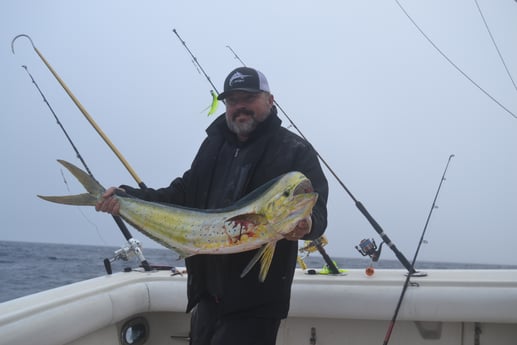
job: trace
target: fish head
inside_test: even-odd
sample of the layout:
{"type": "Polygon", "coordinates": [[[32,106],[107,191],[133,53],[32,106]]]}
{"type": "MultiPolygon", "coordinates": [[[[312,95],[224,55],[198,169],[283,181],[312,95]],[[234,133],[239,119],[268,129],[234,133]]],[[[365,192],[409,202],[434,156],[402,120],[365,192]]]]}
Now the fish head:
{"type": "Polygon", "coordinates": [[[318,199],[318,194],[314,191],[310,180],[303,174],[299,172],[291,172],[282,176],[271,188],[270,196],[266,203],[261,213],[268,219],[268,223],[274,227],[276,233],[284,235],[294,230],[299,221],[310,217],[312,210],[318,199]]]}

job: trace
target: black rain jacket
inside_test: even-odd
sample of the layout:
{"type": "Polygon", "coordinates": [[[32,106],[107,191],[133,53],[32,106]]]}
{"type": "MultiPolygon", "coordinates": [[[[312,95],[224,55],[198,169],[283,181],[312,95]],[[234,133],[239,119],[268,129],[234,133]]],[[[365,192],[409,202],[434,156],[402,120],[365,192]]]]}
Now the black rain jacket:
{"type": "MultiPolygon", "coordinates": [[[[282,126],[274,106],[271,115],[260,124],[245,143],[239,142],[236,137],[227,127],[224,114],[218,117],[207,129],[207,137],[203,142],[189,170],[181,177],[175,179],[167,188],[141,190],[121,185],[129,194],[146,200],[162,202],[202,209],[228,206],[228,202],[242,197],[270,180],[290,171],[300,171],[310,179],[314,189],[320,195],[312,213],[312,231],[303,239],[315,239],[322,235],[327,225],[327,214],[326,205],[328,194],[328,185],[320,165],[315,151],[310,144],[282,126]],[[215,172],[232,164],[232,160],[237,157],[240,159],[236,167],[230,169],[241,169],[235,174],[236,180],[230,185],[221,185],[214,181],[215,172]],[[223,200],[229,191],[233,200],[223,200]],[[239,156],[239,152],[243,152],[245,156],[239,156]],[[217,199],[221,194],[221,200],[217,199]]],[[[243,270],[255,255],[256,250],[234,254],[212,255],[195,255],[185,259],[188,275],[188,313],[202,298],[213,298],[217,301],[220,313],[224,315],[245,315],[250,314],[257,317],[286,318],[289,308],[291,288],[297,258],[298,242],[283,240],[277,242],[272,264],[264,282],[258,281],[259,263],[245,277],[240,277],[243,270]]]]}

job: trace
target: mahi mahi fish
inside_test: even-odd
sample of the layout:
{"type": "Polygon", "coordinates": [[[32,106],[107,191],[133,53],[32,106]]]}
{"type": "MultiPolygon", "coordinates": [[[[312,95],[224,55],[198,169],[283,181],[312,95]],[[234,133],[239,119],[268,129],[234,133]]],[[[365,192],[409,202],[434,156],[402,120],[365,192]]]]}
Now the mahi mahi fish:
{"type": "MultiPolygon", "coordinates": [[[[226,208],[205,210],[147,201],[133,197],[121,190],[116,190],[114,196],[120,203],[120,217],[146,236],[173,250],[183,258],[198,254],[227,254],[260,249],[242,273],[241,278],[260,260],[259,280],[264,282],[273,257],[276,244],[286,234],[294,230],[299,221],[309,217],[317,200],[318,194],[314,192],[309,179],[299,172],[289,172],[261,186],[231,206],[226,208]]],[[[65,196],[37,196],[45,200],[57,203],[71,205],[94,206],[106,190],[93,177],[72,164],[63,160],[57,160],[78,179],[89,193],[65,196]]]]}

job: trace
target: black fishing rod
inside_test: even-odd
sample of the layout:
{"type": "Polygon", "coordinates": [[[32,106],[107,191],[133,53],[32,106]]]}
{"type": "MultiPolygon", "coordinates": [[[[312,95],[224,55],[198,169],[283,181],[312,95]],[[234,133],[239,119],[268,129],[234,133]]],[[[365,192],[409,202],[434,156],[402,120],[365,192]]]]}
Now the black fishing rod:
{"type": "MultiPolygon", "coordinates": [[[[445,180],[445,176],[451,160],[455,155],[451,154],[449,157],[443,173],[438,187],[429,213],[418,244],[411,264],[411,268],[413,268],[415,264],[421,246],[424,241],[424,237],[433,211],[436,207],[436,202],[443,183],[446,179],[445,180]]],[[[410,279],[412,275],[411,274],[407,274],[395,311],[390,323],[384,339],[383,345],[387,345],[390,339],[393,329],[395,325],[402,302],[409,284],[410,279]]]]}
{"type": "MultiPolygon", "coordinates": [[[[193,62],[198,70],[201,70],[203,74],[218,95],[219,93],[216,88],[211,79],[207,74],[202,66],[199,62],[197,58],[188,47],[185,41],[181,38],[176,29],[172,29],[174,33],[182,44],[191,57],[193,62]]],[[[340,274],[339,270],[323,248],[321,244],[321,238],[316,240],[312,241],[324,259],[329,269],[332,274],[340,274]]],[[[277,103],[275,100],[275,104],[279,107],[277,103]]]]}
{"type": "MultiPolygon", "coordinates": [[[[15,54],[14,45],[15,41],[21,37],[26,37],[30,42],[33,48],[44,63],[75,103],[87,118],[92,125],[96,128],[98,132],[105,140],[112,149],[126,165],[127,163],[120,154],[109,140],[95,123],[91,117],[80,103],[71,92],[39,51],[35,46],[31,38],[25,34],[20,34],[13,38],[11,45],[12,52],[15,54]]],[[[140,247],[140,242],[133,238],[133,237],[122,220],[119,216],[112,216],[124,236],[128,242],[130,247],[117,254],[117,256],[125,259],[129,256],[126,254],[130,251],[134,252],[137,256],[143,267],[146,271],[150,271],[151,267],[145,258],[140,247]]],[[[22,65],[25,70],[57,122],[62,131],[71,145],[76,155],[90,176],[96,180],[82,156],[75,145],[45,96],[26,66],[22,65]]],[[[107,258],[104,263],[107,273],[112,274],[111,269],[110,262],[107,258]]],[[[145,184],[140,181],[139,184],[141,188],[145,188],[145,184]]],[[[134,172],[130,168],[130,173],[134,176],[138,176],[134,172]]]]}
{"type": "MultiPolygon", "coordinates": [[[[366,218],[383,240],[392,250],[403,266],[411,273],[416,273],[406,258],[398,249],[381,227],[369,213],[362,203],[355,198],[355,197],[338,176],[322,156],[314,149],[318,157],[336,179],[341,186],[352,199],[355,203],[356,206],[366,218]]],[[[195,64],[203,73],[205,77],[215,90],[217,90],[198,60],[188,47],[185,41],[181,38],[176,29],[172,29],[174,33],[183,45],[192,58],[195,64]]],[[[274,103],[279,110],[283,113],[290,123],[292,127],[294,127],[303,139],[310,143],[286,112],[275,99],[274,103]]],[[[339,271],[328,255],[323,255],[325,260],[330,269],[333,274],[338,274],[339,271]]],[[[244,67],[246,65],[229,45],[227,46],[244,67]]]]}
{"type": "Polygon", "coordinates": [[[188,52],[192,58],[194,63],[197,68],[199,68],[212,87],[218,96],[220,94],[219,93],[216,87],[213,83],[211,79],[207,74],[195,56],[188,47],[185,41],[181,38],[176,29],[173,29],[173,32],[177,37],[184,47],[188,52]]]}
{"type": "Polygon", "coordinates": [[[30,42],[34,50],[65,91],[84,116],[113,152],[125,167],[135,180],[141,188],[146,188],[146,186],[139,177],[121,153],[97,124],[91,116],[80,102],[74,95],[57,73],[47,61],[44,57],[35,46],[32,40],[28,35],[24,34],[20,34],[15,37],[11,43],[11,48],[14,55],[14,42],[20,37],[26,37],[30,42]]]}
{"type": "MultiPolygon", "coordinates": [[[[319,153],[314,147],[316,154],[332,175],[354,202],[356,206],[366,219],[367,219],[374,229],[381,237],[386,245],[389,246],[399,260],[402,265],[412,274],[416,273],[414,268],[387,235],[382,228],[370,214],[363,204],[354,196],[344,183],[334,171],[323,157],[319,153]]],[[[291,124],[297,131],[302,138],[303,138],[308,142],[310,141],[305,137],[301,131],[278,103],[275,99],[274,103],[277,107],[281,111],[291,124]]],[[[233,49],[229,46],[226,47],[233,53],[235,58],[239,60],[245,67],[246,65],[233,49]]]]}

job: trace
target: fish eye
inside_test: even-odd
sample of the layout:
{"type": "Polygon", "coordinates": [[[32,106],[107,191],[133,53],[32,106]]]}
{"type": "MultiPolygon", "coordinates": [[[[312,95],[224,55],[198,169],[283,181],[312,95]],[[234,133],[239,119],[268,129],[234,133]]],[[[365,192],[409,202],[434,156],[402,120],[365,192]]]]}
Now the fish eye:
{"type": "Polygon", "coordinates": [[[283,195],[284,197],[288,197],[289,196],[289,192],[287,190],[285,191],[284,191],[283,195]]]}

